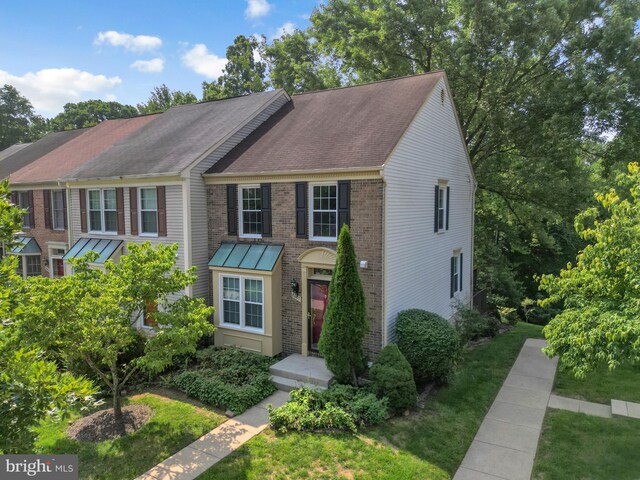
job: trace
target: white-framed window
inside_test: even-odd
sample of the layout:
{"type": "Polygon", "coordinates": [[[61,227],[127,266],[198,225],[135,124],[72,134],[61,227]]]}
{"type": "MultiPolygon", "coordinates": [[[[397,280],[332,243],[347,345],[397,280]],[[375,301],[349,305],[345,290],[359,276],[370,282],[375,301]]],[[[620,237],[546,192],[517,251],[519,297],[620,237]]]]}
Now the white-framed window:
{"type": "Polygon", "coordinates": [[[450,287],[450,293],[451,299],[457,292],[461,292],[463,289],[463,253],[460,251],[455,251],[451,259],[450,287]]]}
{"type": "Polygon", "coordinates": [[[139,201],[138,200],[140,214],[139,215],[139,231],[141,235],[158,236],[158,212],[157,191],[156,187],[142,187],[138,189],[139,201]]]}
{"type": "Polygon", "coordinates": [[[220,274],[220,298],[221,304],[220,315],[221,325],[234,328],[263,332],[264,330],[264,283],[262,279],[255,277],[220,274]]]}
{"type": "Polygon", "coordinates": [[[33,226],[30,221],[30,210],[32,207],[30,199],[30,193],[26,191],[17,192],[17,203],[19,208],[25,210],[22,220],[22,228],[32,228],[33,226]]]}
{"type": "Polygon", "coordinates": [[[262,208],[261,189],[259,185],[248,185],[244,186],[239,186],[238,192],[239,200],[239,231],[241,237],[252,238],[261,238],[262,230],[262,208]]]}
{"type": "Polygon", "coordinates": [[[41,275],[41,255],[18,255],[18,264],[17,273],[25,279],[31,276],[37,276],[41,275]]]}
{"type": "Polygon", "coordinates": [[[89,231],[96,233],[117,233],[117,214],[116,189],[90,189],[87,191],[88,201],[89,231]]]}
{"type": "Polygon", "coordinates": [[[324,241],[336,241],[338,230],[338,192],[337,183],[309,184],[309,197],[310,213],[309,217],[310,239],[324,241]]]}
{"type": "Polygon", "coordinates": [[[51,190],[51,207],[52,225],[54,230],[65,230],[65,198],[64,200],[65,190],[51,190]]]}

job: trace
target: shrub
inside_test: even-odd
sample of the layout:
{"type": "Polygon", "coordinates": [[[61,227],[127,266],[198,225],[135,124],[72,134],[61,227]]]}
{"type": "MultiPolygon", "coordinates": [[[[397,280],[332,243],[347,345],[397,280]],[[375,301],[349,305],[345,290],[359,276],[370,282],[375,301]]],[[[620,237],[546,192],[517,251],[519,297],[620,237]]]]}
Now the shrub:
{"type": "Polygon", "coordinates": [[[342,430],[356,432],[357,427],[380,423],[388,417],[388,399],[379,399],[373,394],[347,385],[337,385],[325,391],[319,391],[307,388],[298,389],[291,392],[291,401],[278,408],[269,408],[271,426],[278,431],[285,432],[290,430],[301,431],[342,430]]]}
{"type": "Polygon", "coordinates": [[[236,414],[241,413],[274,392],[277,388],[270,380],[268,368],[275,361],[271,358],[233,348],[208,347],[197,352],[196,357],[197,364],[173,377],[173,385],[188,395],[210,405],[220,408],[229,409],[236,414]]]}
{"type": "Polygon", "coordinates": [[[452,371],[460,350],[460,340],[454,328],[442,317],[433,313],[417,309],[410,309],[399,313],[396,322],[397,345],[413,369],[415,382],[421,382],[434,379],[439,382],[446,382],[452,371]]]}
{"type": "Polygon", "coordinates": [[[343,224],[338,240],[336,263],[332,278],[329,286],[329,297],[318,347],[324,358],[328,368],[334,375],[338,382],[356,384],[356,375],[366,369],[366,360],[362,345],[363,340],[368,330],[368,322],[364,292],[359,275],[359,270],[353,245],[348,226],[343,224]]]}
{"type": "Polygon", "coordinates": [[[455,327],[463,344],[481,337],[494,337],[499,332],[500,322],[495,318],[483,314],[478,310],[472,307],[462,305],[458,306],[455,318],[455,327]]]}
{"type": "Polygon", "coordinates": [[[416,387],[411,366],[395,344],[390,344],[383,348],[370,370],[369,375],[372,381],[377,394],[388,398],[391,409],[395,412],[400,412],[415,407],[417,394],[416,387]]]}

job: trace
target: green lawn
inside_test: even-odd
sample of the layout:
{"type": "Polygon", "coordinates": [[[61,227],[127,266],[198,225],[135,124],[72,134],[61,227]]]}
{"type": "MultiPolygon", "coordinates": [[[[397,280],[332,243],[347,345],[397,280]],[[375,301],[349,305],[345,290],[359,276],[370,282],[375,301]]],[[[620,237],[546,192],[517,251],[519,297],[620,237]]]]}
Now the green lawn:
{"type": "Polygon", "coordinates": [[[625,418],[603,418],[565,411],[548,410],[544,422],[532,478],[539,480],[589,479],[594,480],[637,480],[640,476],[640,420],[625,418]]]}
{"type": "MultiPolygon", "coordinates": [[[[577,413],[549,409],[545,418],[536,458],[533,478],[548,480],[572,478],[577,479],[609,480],[638,479],[640,470],[640,420],[616,417],[611,419],[589,416],[577,413]]],[[[553,392],[560,395],[608,405],[612,399],[640,402],[640,367],[624,366],[611,371],[604,367],[587,375],[585,379],[578,381],[569,370],[558,370],[553,392]]]]}
{"type": "MultiPolygon", "coordinates": [[[[226,420],[226,418],[209,409],[178,400],[174,400],[155,394],[146,393],[129,398],[125,403],[141,403],[153,408],[154,414],[150,421],[134,434],[115,440],[104,441],[96,444],[71,440],[65,436],[66,423],[58,424],[46,422],[39,429],[39,438],[36,445],[37,451],[42,453],[79,454],[80,479],[132,479],[151,468],[226,420]]],[[[71,420],[77,419],[81,415],[75,415],[71,420]]]]}
{"type": "Polygon", "coordinates": [[[533,325],[519,324],[516,328],[485,345],[479,346],[468,353],[448,387],[441,389],[429,400],[425,409],[408,417],[397,418],[380,427],[363,430],[359,435],[294,433],[276,434],[269,430],[253,439],[199,477],[201,479],[260,479],[313,478],[323,479],[346,478],[369,479],[448,479],[452,477],[465,454],[474,436],[518,354],[525,339],[530,337],[541,338],[541,328],[533,325]]]}
{"type": "Polygon", "coordinates": [[[610,372],[605,366],[596,372],[589,373],[584,380],[577,380],[570,370],[559,370],[554,388],[554,392],[560,395],[598,403],[609,404],[612,399],[640,402],[640,366],[634,366],[624,365],[610,372]]]}

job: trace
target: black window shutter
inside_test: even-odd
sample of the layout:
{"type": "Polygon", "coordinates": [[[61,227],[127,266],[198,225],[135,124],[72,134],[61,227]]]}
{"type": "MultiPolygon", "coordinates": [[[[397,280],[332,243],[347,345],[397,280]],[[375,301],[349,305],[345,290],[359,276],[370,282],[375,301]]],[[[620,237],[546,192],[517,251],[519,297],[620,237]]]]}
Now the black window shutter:
{"type": "Polygon", "coordinates": [[[45,228],[50,229],[52,228],[51,200],[51,190],[46,189],[42,190],[43,196],[44,212],[45,228]]]}
{"type": "Polygon", "coordinates": [[[350,181],[339,181],[337,185],[338,185],[338,234],[345,223],[348,227],[350,224],[350,181]]]}
{"type": "Polygon", "coordinates": [[[307,182],[297,182],[295,186],[296,190],[296,238],[307,238],[307,224],[308,226],[307,217],[307,182]]]}
{"type": "Polygon", "coordinates": [[[459,258],[459,267],[458,265],[459,271],[459,291],[463,291],[463,253],[460,253],[459,258]]]}
{"type": "Polygon", "coordinates": [[[449,228],[449,221],[450,201],[450,187],[447,186],[446,193],[446,230],[450,229],[449,228]]]}
{"type": "Polygon", "coordinates": [[[272,237],[272,223],[271,200],[271,184],[260,184],[261,199],[262,219],[262,237],[272,237]]]}
{"type": "Polygon", "coordinates": [[[227,184],[227,209],[228,231],[228,235],[237,235],[238,227],[238,204],[237,185],[233,184],[227,184]]]}
{"type": "Polygon", "coordinates": [[[17,206],[19,201],[18,198],[18,192],[14,191],[12,191],[11,194],[11,203],[17,206]]]}
{"type": "Polygon", "coordinates": [[[451,264],[450,285],[450,298],[453,298],[455,291],[455,275],[454,277],[455,271],[455,257],[451,256],[451,264]]]}
{"type": "Polygon", "coordinates": [[[434,232],[438,233],[439,227],[438,229],[439,221],[439,189],[440,189],[439,185],[435,185],[435,191],[434,212],[434,232]]]}

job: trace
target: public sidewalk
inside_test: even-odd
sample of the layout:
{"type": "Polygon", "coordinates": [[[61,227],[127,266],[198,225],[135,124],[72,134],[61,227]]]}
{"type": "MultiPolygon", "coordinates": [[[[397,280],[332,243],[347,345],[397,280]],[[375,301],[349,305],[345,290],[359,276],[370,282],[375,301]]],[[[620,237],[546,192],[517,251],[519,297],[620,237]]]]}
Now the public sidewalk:
{"type": "Polygon", "coordinates": [[[220,425],[191,444],[140,476],[135,480],[192,480],[262,431],[268,426],[268,412],[267,407],[270,403],[276,408],[290,400],[289,393],[277,391],[252,408],[220,425]]]}
{"type": "Polygon", "coordinates": [[[546,344],[545,340],[527,339],[509,374],[479,429],[453,480],[529,480],[531,475],[541,429],[554,381],[557,364],[557,359],[549,359],[540,351],[546,344]]]}

